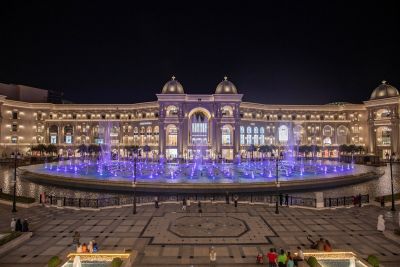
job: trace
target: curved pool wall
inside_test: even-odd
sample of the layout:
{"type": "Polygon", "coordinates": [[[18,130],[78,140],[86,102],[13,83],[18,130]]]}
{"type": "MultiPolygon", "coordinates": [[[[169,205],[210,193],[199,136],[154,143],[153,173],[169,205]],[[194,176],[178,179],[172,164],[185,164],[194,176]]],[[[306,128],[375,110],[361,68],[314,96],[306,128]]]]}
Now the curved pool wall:
{"type": "MultiPolygon", "coordinates": [[[[117,191],[132,192],[136,169],[136,190],[146,192],[224,192],[228,191],[267,192],[275,192],[277,188],[276,183],[276,166],[274,161],[252,162],[246,162],[238,164],[228,163],[206,163],[202,164],[194,163],[164,163],[166,164],[141,162],[135,163],[130,161],[110,162],[105,166],[98,162],[71,160],[57,163],[35,165],[20,167],[23,172],[22,176],[30,180],[43,183],[82,189],[91,189],[118,192],[117,191]]],[[[279,166],[279,189],[286,192],[299,191],[307,191],[318,190],[364,182],[382,176],[374,168],[366,166],[332,162],[314,161],[305,162],[301,161],[295,162],[283,161],[279,166]]]]}

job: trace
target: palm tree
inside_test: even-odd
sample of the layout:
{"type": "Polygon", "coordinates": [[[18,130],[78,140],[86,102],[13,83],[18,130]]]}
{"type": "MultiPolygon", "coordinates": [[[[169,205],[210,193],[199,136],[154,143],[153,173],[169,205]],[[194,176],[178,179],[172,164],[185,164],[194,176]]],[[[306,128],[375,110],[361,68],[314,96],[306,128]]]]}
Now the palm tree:
{"type": "Polygon", "coordinates": [[[269,151],[269,146],[267,145],[263,145],[259,146],[258,150],[261,154],[262,156],[262,160],[264,157],[265,153],[268,153],[269,151]]]}
{"type": "Polygon", "coordinates": [[[46,153],[51,154],[49,155],[53,156],[55,152],[56,154],[58,150],[57,148],[54,144],[51,144],[47,145],[46,149],[46,153]]]}
{"type": "Polygon", "coordinates": [[[78,146],[78,151],[81,155],[82,156],[84,157],[85,155],[88,151],[88,146],[84,144],[82,144],[78,146]]]}
{"type": "Polygon", "coordinates": [[[312,153],[312,157],[315,158],[316,154],[321,151],[321,147],[317,145],[311,145],[310,150],[311,148],[312,153]]]}
{"type": "Polygon", "coordinates": [[[90,144],[88,147],[88,153],[92,156],[97,154],[101,151],[101,147],[99,145],[95,144],[90,144]]]}
{"type": "Polygon", "coordinates": [[[133,155],[133,154],[137,154],[139,150],[139,146],[137,145],[132,145],[130,146],[129,146],[126,148],[128,151],[129,152],[133,155]]]}
{"type": "Polygon", "coordinates": [[[365,150],[364,146],[360,145],[358,146],[356,147],[358,148],[356,148],[359,154],[363,154],[365,150]]]}
{"type": "Polygon", "coordinates": [[[147,153],[146,154],[146,162],[148,158],[148,154],[151,150],[151,147],[146,144],[143,148],[143,152],[147,153]]]}
{"type": "Polygon", "coordinates": [[[253,160],[254,152],[255,150],[256,152],[256,147],[252,144],[248,147],[247,151],[251,153],[251,160],[253,160]]]}
{"type": "Polygon", "coordinates": [[[39,144],[38,146],[37,144],[36,150],[37,148],[36,152],[37,150],[40,154],[40,156],[44,156],[43,155],[46,151],[46,146],[43,144],[39,144]]]}

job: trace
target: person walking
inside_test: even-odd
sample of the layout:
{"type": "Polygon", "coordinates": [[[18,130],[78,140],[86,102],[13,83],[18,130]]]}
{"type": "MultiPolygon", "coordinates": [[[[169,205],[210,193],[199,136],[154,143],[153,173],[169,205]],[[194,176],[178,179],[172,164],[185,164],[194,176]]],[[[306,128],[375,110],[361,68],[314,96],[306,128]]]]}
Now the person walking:
{"type": "Polygon", "coordinates": [[[21,232],[22,230],[22,224],[20,219],[17,219],[16,224],[16,230],[17,232],[21,232]]]}
{"type": "Polygon", "coordinates": [[[73,242],[71,243],[78,245],[80,242],[80,233],[77,231],[76,230],[73,236],[73,242]]]}
{"type": "Polygon", "coordinates": [[[286,254],[284,250],[282,249],[281,249],[277,259],[278,265],[280,267],[286,267],[287,259],[288,259],[286,254]]]}
{"type": "Polygon", "coordinates": [[[28,232],[29,230],[29,225],[27,219],[24,219],[23,223],[22,224],[22,232],[28,232]]]}
{"type": "Polygon", "coordinates": [[[198,212],[200,217],[202,217],[202,206],[200,201],[198,201],[198,212]]]}
{"type": "Polygon", "coordinates": [[[298,245],[297,250],[295,253],[294,262],[296,266],[298,266],[298,262],[300,261],[304,261],[304,254],[300,246],[299,247],[298,245]]]}
{"type": "Polygon", "coordinates": [[[385,219],[384,219],[382,214],[378,216],[377,230],[381,232],[384,232],[385,230],[385,219]]]}
{"type": "Polygon", "coordinates": [[[11,228],[11,232],[15,232],[16,230],[16,222],[15,218],[12,218],[10,226],[11,228]]]}
{"type": "Polygon", "coordinates": [[[155,206],[155,208],[159,208],[159,203],[158,196],[155,196],[154,200],[155,206]]]}
{"type": "Polygon", "coordinates": [[[186,211],[187,202],[185,198],[183,198],[182,203],[182,211],[186,211]]]}
{"type": "Polygon", "coordinates": [[[230,204],[229,198],[229,194],[230,193],[226,192],[225,201],[226,199],[226,204],[230,204]]]}
{"type": "Polygon", "coordinates": [[[187,209],[190,213],[190,209],[191,201],[189,197],[187,200],[187,209]]]}
{"type": "Polygon", "coordinates": [[[276,267],[277,265],[277,255],[274,251],[274,248],[271,248],[269,252],[266,254],[267,260],[268,258],[268,263],[269,267],[276,267]]]}
{"type": "Polygon", "coordinates": [[[213,246],[212,246],[209,253],[210,262],[210,266],[216,266],[217,254],[213,246]]]}
{"type": "Polygon", "coordinates": [[[238,195],[235,195],[234,198],[234,205],[236,209],[238,204],[238,199],[239,199],[238,195]]]}

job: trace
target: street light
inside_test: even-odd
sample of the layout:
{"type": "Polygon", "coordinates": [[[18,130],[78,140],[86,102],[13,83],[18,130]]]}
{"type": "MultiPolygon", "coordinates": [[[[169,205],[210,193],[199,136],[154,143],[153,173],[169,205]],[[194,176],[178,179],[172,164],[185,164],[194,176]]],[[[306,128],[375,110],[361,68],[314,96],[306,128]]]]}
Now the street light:
{"type": "Polygon", "coordinates": [[[13,213],[17,212],[16,207],[16,192],[17,174],[17,162],[20,157],[20,153],[16,150],[14,154],[14,151],[11,155],[11,157],[14,157],[14,176],[13,187],[14,185],[13,192],[13,206],[12,211],[13,213]]]}
{"type": "Polygon", "coordinates": [[[391,200],[392,204],[391,211],[395,211],[395,207],[394,194],[393,177],[392,170],[392,165],[393,159],[395,155],[394,151],[390,156],[389,153],[386,153],[385,156],[388,161],[389,160],[390,169],[391,185],[391,200]]]}
{"type": "Polygon", "coordinates": [[[280,185],[279,180],[279,160],[283,157],[282,152],[279,151],[279,147],[278,146],[278,151],[276,155],[276,205],[275,214],[279,214],[279,189],[280,185]]]}
{"type": "Polygon", "coordinates": [[[140,157],[140,151],[136,152],[138,153],[134,153],[134,182],[132,183],[133,189],[133,214],[135,214],[137,213],[136,208],[137,204],[136,206],[137,199],[136,201],[136,186],[137,168],[137,158],[140,157]]]}

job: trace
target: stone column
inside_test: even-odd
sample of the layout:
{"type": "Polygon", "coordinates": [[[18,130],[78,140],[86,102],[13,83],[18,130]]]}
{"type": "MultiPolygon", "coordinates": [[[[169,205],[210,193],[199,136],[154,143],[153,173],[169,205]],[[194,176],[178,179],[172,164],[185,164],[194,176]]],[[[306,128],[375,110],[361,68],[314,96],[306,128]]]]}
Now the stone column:
{"type": "Polygon", "coordinates": [[[166,129],[163,123],[159,123],[159,154],[165,157],[165,153],[166,137],[166,129]]]}
{"type": "Polygon", "coordinates": [[[236,122],[234,125],[233,142],[233,153],[234,153],[233,157],[235,158],[238,153],[239,153],[240,149],[240,123],[236,122]]]}
{"type": "Polygon", "coordinates": [[[375,154],[375,146],[376,136],[376,132],[374,131],[373,122],[369,122],[369,126],[368,129],[369,133],[368,135],[369,141],[368,139],[369,148],[369,152],[373,154],[375,154]]]}

